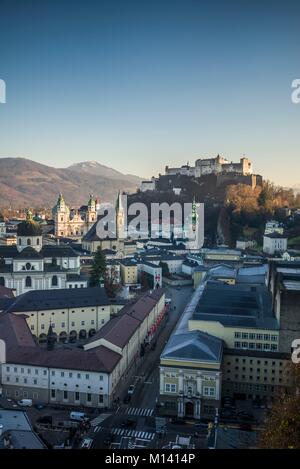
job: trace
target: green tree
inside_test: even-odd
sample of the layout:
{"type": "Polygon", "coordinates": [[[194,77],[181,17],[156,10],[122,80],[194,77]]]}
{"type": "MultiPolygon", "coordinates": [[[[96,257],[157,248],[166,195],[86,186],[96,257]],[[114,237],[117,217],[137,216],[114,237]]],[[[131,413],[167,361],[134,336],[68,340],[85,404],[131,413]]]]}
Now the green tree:
{"type": "Polygon", "coordinates": [[[286,371],[290,372],[292,386],[284,392],[281,392],[278,396],[267,418],[264,431],[262,433],[260,443],[260,448],[273,449],[300,449],[300,372],[299,364],[293,365],[288,364],[286,371]]]}
{"type": "Polygon", "coordinates": [[[162,262],[161,260],[160,264],[159,264],[162,269],[162,276],[165,277],[169,277],[170,275],[168,264],[166,262],[162,262]]]}
{"type": "Polygon", "coordinates": [[[90,286],[97,287],[95,286],[100,286],[100,280],[106,278],[106,259],[105,255],[99,246],[95,254],[92,266],[91,273],[90,282],[90,286]]]}

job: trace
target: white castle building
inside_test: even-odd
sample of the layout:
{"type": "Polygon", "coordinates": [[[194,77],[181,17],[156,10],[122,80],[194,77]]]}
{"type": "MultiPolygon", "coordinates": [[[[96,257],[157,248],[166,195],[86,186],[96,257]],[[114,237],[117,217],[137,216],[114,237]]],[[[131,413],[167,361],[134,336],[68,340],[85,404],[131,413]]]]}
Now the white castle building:
{"type": "MultiPolygon", "coordinates": [[[[165,166],[165,175],[180,175],[194,177],[198,178],[199,177],[210,174],[234,174],[246,176],[253,174],[252,162],[248,158],[244,157],[241,158],[239,163],[230,162],[225,158],[219,155],[215,158],[197,159],[195,162],[195,166],[190,166],[189,163],[180,167],[173,167],[165,166]]],[[[152,191],[156,189],[157,178],[152,177],[151,180],[143,180],[140,187],[140,192],[152,191]]]]}
{"type": "Polygon", "coordinates": [[[215,158],[201,159],[197,159],[195,162],[195,166],[185,165],[179,168],[170,168],[166,165],[165,172],[166,175],[176,175],[178,174],[191,176],[198,177],[209,174],[232,173],[243,175],[249,175],[253,174],[253,170],[251,161],[245,157],[241,158],[239,163],[230,162],[225,158],[219,155],[215,158]]]}

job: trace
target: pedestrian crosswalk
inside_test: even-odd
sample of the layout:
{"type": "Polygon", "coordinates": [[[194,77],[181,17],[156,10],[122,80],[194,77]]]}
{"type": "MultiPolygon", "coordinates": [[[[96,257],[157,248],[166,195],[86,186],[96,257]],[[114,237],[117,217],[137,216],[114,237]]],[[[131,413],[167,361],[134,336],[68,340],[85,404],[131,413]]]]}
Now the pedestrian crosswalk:
{"type": "MultiPolygon", "coordinates": [[[[151,440],[155,437],[155,433],[142,431],[119,428],[115,427],[117,428],[114,428],[110,429],[110,433],[119,436],[124,436],[138,438],[142,439],[151,440]]],[[[94,433],[96,433],[107,430],[109,428],[105,427],[98,426],[94,428],[94,433]]]]}
{"type": "Polygon", "coordinates": [[[145,408],[125,407],[118,407],[116,414],[124,414],[134,416],[138,416],[149,417],[153,415],[154,411],[154,409],[152,408],[145,408]]]}

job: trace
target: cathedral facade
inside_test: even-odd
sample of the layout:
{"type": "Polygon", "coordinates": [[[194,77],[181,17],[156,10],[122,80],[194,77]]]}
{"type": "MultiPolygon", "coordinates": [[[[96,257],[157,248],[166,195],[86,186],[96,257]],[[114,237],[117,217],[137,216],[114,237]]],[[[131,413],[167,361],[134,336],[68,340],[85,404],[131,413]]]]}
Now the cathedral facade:
{"type": "Polygon", "coordinates": [[[94,198],[92,194],[91,194],[87,205],[81,207],[77,210],[70,210],[65,201],[62,194],[59,194],[58,200],[52,211],[54,222],[54,232],[55,236],[60,237],[74,238],[77,239],[85,235],[95,223],[97,219],[97,212],[99,208],[99,204],[98,200],[94,198]]]}

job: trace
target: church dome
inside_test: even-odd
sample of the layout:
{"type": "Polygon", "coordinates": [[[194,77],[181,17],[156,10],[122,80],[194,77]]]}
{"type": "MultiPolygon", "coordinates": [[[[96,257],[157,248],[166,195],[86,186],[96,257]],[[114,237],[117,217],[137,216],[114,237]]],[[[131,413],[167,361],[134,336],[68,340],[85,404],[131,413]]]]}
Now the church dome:
{"type": "Polygon", "coordinates": [[[20,223],[17,228],[17,235],[20,236],[30,236],[28,237],[37,236],[41,236],[42,234],[42,229],[38,223],[34,221],[33,221],[31,212],[27,212],[27,215],[26,220],[20,223]]]}

